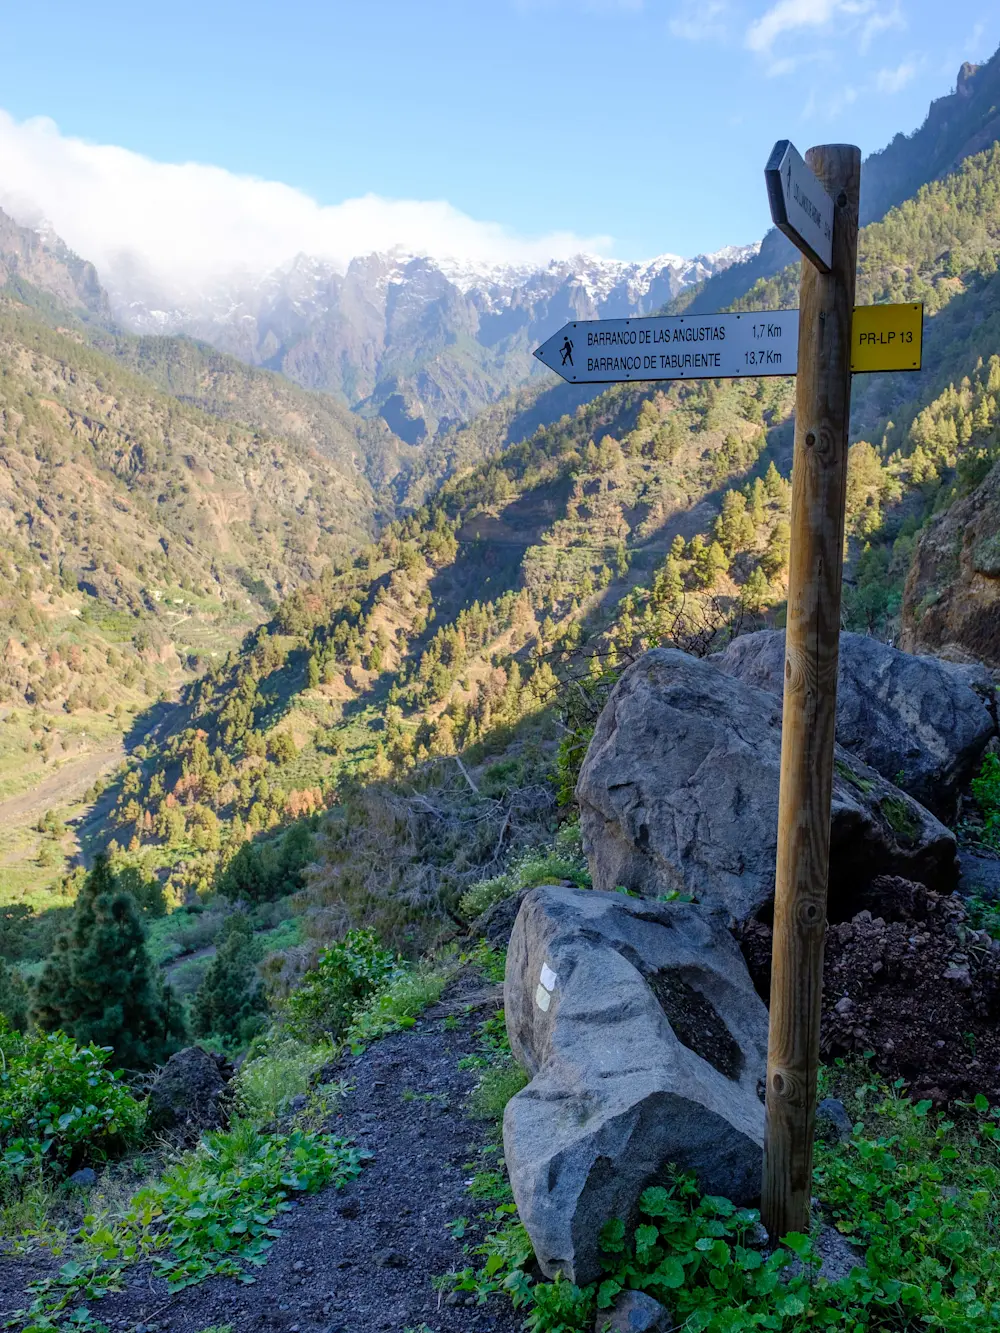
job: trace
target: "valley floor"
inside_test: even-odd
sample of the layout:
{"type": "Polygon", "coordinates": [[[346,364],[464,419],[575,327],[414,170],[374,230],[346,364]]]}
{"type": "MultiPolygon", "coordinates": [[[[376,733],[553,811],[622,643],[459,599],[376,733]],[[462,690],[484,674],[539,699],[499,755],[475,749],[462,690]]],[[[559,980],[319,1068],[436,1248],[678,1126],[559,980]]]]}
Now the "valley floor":
{"type": "MultiPolygon", "coordinates": [[[[478,1154],[487,1143],[486,1126],[467,1115],[467,1100],[478,1074],[458,1068],[460,1059],[477,1051],[477,1027],[501,1002],[500,987],[484,991],[478,978],[462,978],[408,1031],[392,1034],[328,1072],[350,1086],[328,1128],[375,1154],[358,1179],[340,1189],[328,1189],[299,1201],[282,1223],[283,1231],[253,1286],[219,1278],[172,1295],[142,1267],[128,1276],[126,1290],[89,1305],[93,1314],[117,1333],[201,1333],[209,1328],[240,1333],[466,1333],[514,1333],[523,1321],[506,1302],[466,1308],[463,1296],[454,1305],[431,1285],[434,1277],[468,1265],[459,1240],[452,1239],[447,1224],[478,1209],[466,1186],[484,1163],[478,1154]]],[[[49,1275],[67,1256],[54,1261],[42,1254],[30,1261],[0,1257],[0,1325],[29,1300],[26,1284],[49,1275]]]]}

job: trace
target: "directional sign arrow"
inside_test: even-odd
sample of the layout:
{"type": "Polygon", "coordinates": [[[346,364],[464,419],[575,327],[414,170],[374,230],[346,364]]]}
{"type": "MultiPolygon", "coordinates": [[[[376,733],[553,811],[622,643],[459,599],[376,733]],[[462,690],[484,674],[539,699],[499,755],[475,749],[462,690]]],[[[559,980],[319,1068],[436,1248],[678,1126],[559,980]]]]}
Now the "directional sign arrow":
{"type": "Polygon", "coordinates": [[[827,273],[831,270],[834,203],[815,175],[789,140],[780,140],[775,145],[765,168],[765,177],[773,222],[821,272],[827,273]]]}
{"type": "Polygon", "coordinates": [[[534,351],[534,356],[569,382],[582,383],[789,375],[796,373],[798,337],[798,310],[572,322],[566,325],[534,351]]]}

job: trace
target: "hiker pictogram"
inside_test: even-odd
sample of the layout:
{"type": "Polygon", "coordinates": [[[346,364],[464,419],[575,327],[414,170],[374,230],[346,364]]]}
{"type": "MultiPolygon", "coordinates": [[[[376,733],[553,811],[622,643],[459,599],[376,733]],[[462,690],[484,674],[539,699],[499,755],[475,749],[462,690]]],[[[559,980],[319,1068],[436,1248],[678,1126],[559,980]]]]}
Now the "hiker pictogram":
{"type": "Polygon", "coordinates": [[[561,363],[564,367],[568,361],[571,366],[574,365],[572,353],[573,351],[573,343],[567,335],[560,350],[562,359],[561,363]]]}

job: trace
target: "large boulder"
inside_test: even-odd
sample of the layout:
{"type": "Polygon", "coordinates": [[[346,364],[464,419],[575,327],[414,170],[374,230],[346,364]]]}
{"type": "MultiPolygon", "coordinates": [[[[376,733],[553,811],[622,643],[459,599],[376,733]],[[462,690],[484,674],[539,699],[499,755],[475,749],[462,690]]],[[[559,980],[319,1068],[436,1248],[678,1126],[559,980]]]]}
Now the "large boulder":
{"type": "MultiPolygon", "coordinates": [[[[986,669],[946,662],[934,657],[912,655],[864,635],[843,632],[840,641],[836,736],[839,744],[943,818],[954,817],[959,794],[997,728],[991,708],[996,690],[986,669]]],[[[784,686],[785,632],[766,630],[737,638],[720,654],[710,659],[727,674],[781,698],[784,686]]]]}
{"type": "MultiPolygon", "coordinates": [[[[654,649],[624,672],[602,713],[583,764],[577,788],[583,838],[596,889],[623,887],[651,898],[678,891],[741,922],[770,904],[774,890],[781,733],[781,700],[722,671],[716,663],[671,649],[654,649]]],[[[896,874],[950,893],[958,876],[955,837],[929,811],[846,750],[837,745],[833,786],[830,885],[831,911],[878,873],[896,874]]]]}
{"type": "Polygon", "coordinates": [[[210,1053],[197,1045],[176,1052],[156,1074],[150,1087],[148,1101],[148,1120],[151,1128],[186,1142],[196,1141],[204,1131],[224,1128],[228,1121],[230,1104],[229,1084],[233,1071],[226,1058],[210,1053]]]}
{"type": "Polygon", "coordinates": [[[605,1222],[616,1217],[632,1224],[641,1190],[663,1178],[670,1164],[696,1173],[704,1190],[750,1204],[759,1196],[764,1114],[758,1091],[766,1073],[767,1015],[736,944],[720,916],[688,903],[652,903],[620,894],[546,885],[528,892],[517,918],[508,951],[504,997],[507,1026],[513,1052],[531,1075],[531,1083],[508,1102],[504,1118],[504,1152],[516,1202],[542,1270],[550,1277],[560,1270],[579,1284],[593,1280],[600,1272],[599,1234],[605,1222]]]}

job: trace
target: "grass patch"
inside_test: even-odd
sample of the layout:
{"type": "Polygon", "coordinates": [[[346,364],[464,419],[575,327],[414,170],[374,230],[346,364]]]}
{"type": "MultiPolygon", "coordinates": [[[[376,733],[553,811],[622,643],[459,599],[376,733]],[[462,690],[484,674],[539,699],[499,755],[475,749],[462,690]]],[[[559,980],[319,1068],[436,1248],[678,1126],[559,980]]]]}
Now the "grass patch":
{"type": "Polygon", "coordinates": [[[508,1101],[528,1083],[528,1076],[522,1068],[512,1061],[487,1068],[470,1097],[470,1112],[473,1118],[495,1122],[501,1120],[508,1101]]]}
{"type": "Polygon", "coordinates": [[[336,1057],[336,1049],[330,1044],[310,1045],[287,1036],[273,1036],[254,1045],[236,1080],[236,1093],[241,1113],[256,1124],[269,1124],[286,1110],[293,1099],[310,1094],[317,1073],[336,1057]]]}
{"type": "Polygon", "coordinates": [[[591,887],[592,882],[583,852],[579,824],[568,824],[556,837],[554,847],[532,849],[515,859],[505,873],[477,883],[464,894],[458,903],[458,913],[463,920],[472,922],[497,903],[521,890],[543,884],[567,880],[580,887],[591,887]]]}
{"type": "Polygon", "coordinates": [[[875,781],[863,777],[858,774],[844,761],[839,759],[834,762],[835,771],[846,781],[864,794],[869,794],[875,785],[875,781]]]}
{"type": "Polygon", "coordinates": [[[436,962],[420,962],[415,967],[399,973],[357,1010],[347,1032],[346,1040],[354,1053],[360,1052],[368,1043],[394,1031],[412,1027],[421,1012],[439,999],[443,991],[458,969],[458,963],[454,958],[436,962]]]}
{"type": "Polygon", "coordinates": [[[885,796],[880,803],[880,810],[893,832],[902,837],[908,839],[914,838],[919,832],[919,822],[911,806],[902,797],[892,796],[885,796]]]}

